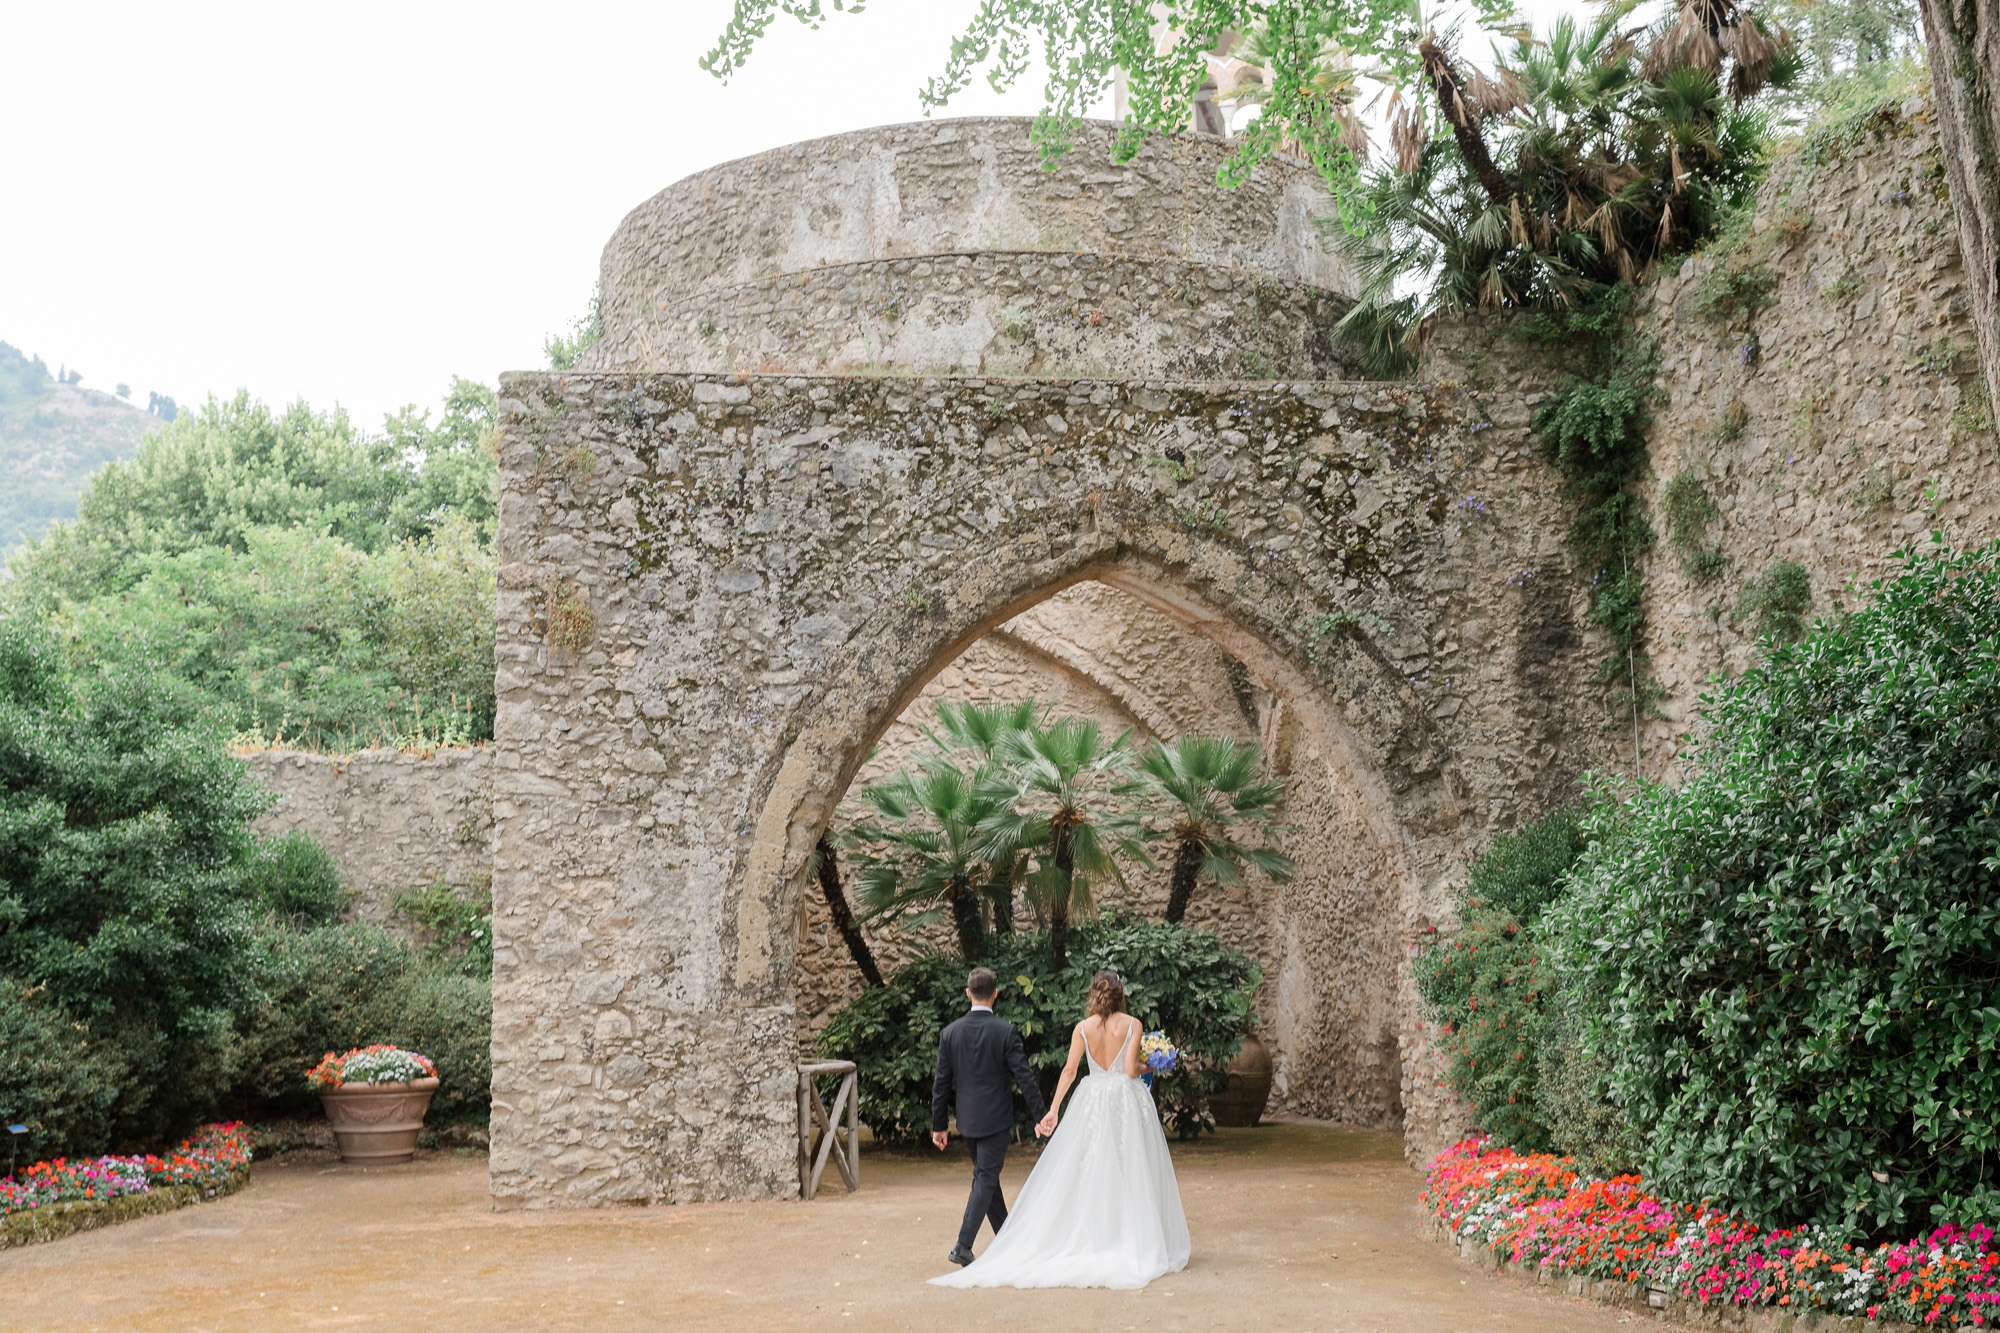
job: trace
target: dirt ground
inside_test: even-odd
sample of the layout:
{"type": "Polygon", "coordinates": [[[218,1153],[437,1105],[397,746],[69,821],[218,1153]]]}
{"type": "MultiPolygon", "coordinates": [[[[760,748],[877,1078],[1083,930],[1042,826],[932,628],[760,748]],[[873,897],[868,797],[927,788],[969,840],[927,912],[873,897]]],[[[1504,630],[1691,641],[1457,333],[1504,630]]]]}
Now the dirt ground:
{"type": "MultiPolygon", "coordinates": [[[[248,1187],[224,1200],[0,1255],[0,1326],[8,1330],[250,1330],[366,1326],[451,1330],[792,1329],[833,1326],[861,1330],[1057,1327],[1102,1329],[1412,1330],[1612,1330],[1630,1315],[1476,1270],[1419,1233],[1418,1177],[1402,1163],[1400,1140],[1389,1134],[1292,1124],[1231,1131],[1174,1152],[1195,1249],[1189,1267],[1140,1291],[949,1291],[925,1285],[945,1264],[970,1178],[958,1147],[939,1159],[864,1153],[861,1192],[848,1196],[834,1173],[812,1203],[723,1204],[567,1212],[495,1212],[487,1194],[484,1156],[439,1154],[402,1168],[359,1170],[321,1160],[258,1164],[248,1187]]],[[[1013,1198],[1031,1162],[1010,1155],[1005,1190],[1013,1198]]]]}

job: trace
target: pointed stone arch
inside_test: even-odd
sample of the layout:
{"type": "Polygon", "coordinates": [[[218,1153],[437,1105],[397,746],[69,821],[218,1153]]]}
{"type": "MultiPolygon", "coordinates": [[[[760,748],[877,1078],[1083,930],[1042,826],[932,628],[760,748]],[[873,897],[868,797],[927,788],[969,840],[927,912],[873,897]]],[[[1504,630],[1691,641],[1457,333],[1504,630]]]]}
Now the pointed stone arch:
{"type": "Polygon", "coordinates": [[[1318,1008],[1310,969],[1282,978],[1301,1049],[1372,1070],[1397,1091],[1356,1113],[1372,1121],[1399,1107],[1413,1155],[1426,1154],[1453,1123],[1426,1057],[1406,974],[1409,948],[1448,908],[1448,886],[1470,842],[1513,814],[1506,795],[1562,759],[1558,747],[1531,745],[1566,704],[1545,694],[1581,646],[1551,631],[1565,604],[1522,592],[1521,568],[1556,577],[1553,479],[1535,469],[1485,470],[1484,410],[1442,387],[1344,385],[587,374],[510,376],[503,382],[495,881],[494,1194],[530,1204],[783,1195],[793,1188],[791,945],[807,853],[874,739],[937,671],[982,634],[1063,588],[1098,579],[1222,645],[1296,712],[1360,820],[1352,840],[1380,853],[1360,885],[1294,900],[1285,955],[1307,959],[1348,918],[1374,933],[1374,975],[1340,982],[1373,1005],[1364,1020],[1318,1008]],[[1493,518],[1483,528],[1451,519],[1453,499],[1477,467],[1493,518]],[[1464,620],[1484,625],[1477,661],[1461,669],[1453,635],[1464,620]],[[1339,1046],[1341,1024],[1367,1027],[1368,1041],[1339,1046]]]}

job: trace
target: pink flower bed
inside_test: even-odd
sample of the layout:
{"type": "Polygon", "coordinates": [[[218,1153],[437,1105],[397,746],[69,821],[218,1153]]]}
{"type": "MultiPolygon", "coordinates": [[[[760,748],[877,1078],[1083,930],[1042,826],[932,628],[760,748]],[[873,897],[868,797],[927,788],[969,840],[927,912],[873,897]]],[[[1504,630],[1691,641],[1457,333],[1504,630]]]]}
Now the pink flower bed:
{"type": "Polygon", "coordinates": [[[2000,1322],[2000,1252],[1993,1230],[1981,1222],[1965,1228],[1948,1224],[1908,1241],[1869,1247],[1850,1245],[1815,1227],[1769,1231],[1708,1205],[1673,1204],[1648,1192],[1637,1175],[1600,1180],[1581,1177],[1568,1158],[1490,1148],[1484,1139],[1470,1139],[1440,1154],[1429,1171],[1423,1203],[1459,1237],[1481,1241],[1507,1260],[1553,1272],[1662,1286],[1679,1298],[1707,1305],[1774,1306],[1922,1325],[1991,1327],[2000,1322]]]}
{"type": "Polygon", "coordinates": [[[53,1159],[20,1169],[11,1182],[0,1176],[0,1217],[61,1202],[86,1201],[105,1202],[160,1187],[180,1185],[218,1185],[251,1162],[250,1135],[239,1122],[206,1125],[167,1156],[101,1157],[89,1160],[53,1159]]]}

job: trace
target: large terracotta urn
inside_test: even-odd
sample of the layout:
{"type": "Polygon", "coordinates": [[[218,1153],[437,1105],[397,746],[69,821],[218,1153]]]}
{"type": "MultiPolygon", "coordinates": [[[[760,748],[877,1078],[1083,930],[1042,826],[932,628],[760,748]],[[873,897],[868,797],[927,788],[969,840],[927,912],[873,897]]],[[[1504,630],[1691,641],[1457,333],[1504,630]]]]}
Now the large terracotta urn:
{"type": "Polygon", "coordinates": [[[1226,1069],[1227,1082],[1224,1089],[1210,1095],[1207,1105],[1217,1125],[1223,1127],[1254,1127],[1259,1123],[1268,1102],[1273,1082],[1273,1064],[1268,1050],[1255,1033],[1246,1033],[1241,1049],[1226,1069]]]}
{"type": "Polygon", "coordinates": [[[321,1088],[320,1095],[343,1161],[354,1165],[379,1166],[406,1163],[412,1161],[430,1101],[440,1081],[431,1076],[407,1083],[347,1084],[321,1088]]]}

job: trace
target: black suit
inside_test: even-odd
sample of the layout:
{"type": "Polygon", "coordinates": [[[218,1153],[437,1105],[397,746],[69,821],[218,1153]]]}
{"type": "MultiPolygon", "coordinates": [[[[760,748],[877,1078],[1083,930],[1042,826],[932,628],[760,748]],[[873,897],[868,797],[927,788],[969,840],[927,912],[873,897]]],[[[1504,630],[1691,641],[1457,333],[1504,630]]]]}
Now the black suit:
{"type": "Polygon", "coordinates": [[[1043,1118],[1046,1103],[1026,1056],[1023,1042],[1015,1027],[986,1010],[975,1009],[946,1028],[941,1035],[933,1089],[932,1130],[943,1132],[955,1103],[959,1130],[970,1149],[975,1169],[972,1188],[957,1243],[969,1252],[982,1219],[990,1219],[996,1233],[1008,1215],[998,1182],[1015,1116],[1011,1085],[1019,1087],[1035,1120],[1043,1118]]]}

